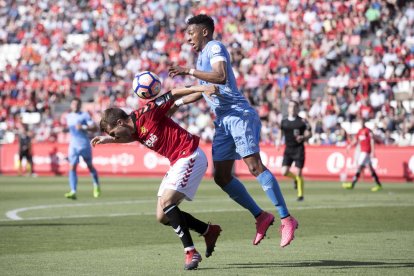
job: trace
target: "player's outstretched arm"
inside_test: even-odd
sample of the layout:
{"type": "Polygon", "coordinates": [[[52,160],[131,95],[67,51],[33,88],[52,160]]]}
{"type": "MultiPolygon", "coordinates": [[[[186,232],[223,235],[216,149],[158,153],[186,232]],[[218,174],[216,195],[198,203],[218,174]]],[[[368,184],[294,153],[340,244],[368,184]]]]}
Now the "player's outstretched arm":
{"type": "Polygon", "coordinates": [[[172,96],[176,99],[181,98],[181,97],[196,93],[200,93],[200,92],[204,93],[208,96],[219,93],[218,86],[212,85],[197,85],[195,86],[191,86],[179,88],[175,88],[171,90],[171,92],[172,96]]]}
{"type": "Polygon", "coordinates": [[[219,84],[226,84],[227,79],[226,66],[226,62],[222,61],[213,63],[211,72],[209,72],[193,69],[177,66],[171,66],[169,69],[169,76],[174,77],[178,75],[191,75],[199,79],[210,83],[219,84]]]}
{"type": "Polygon", "coordinates": [[[123,137],[121,138],[117,138],[110,136],[97,136],[93,138],[90,143],[94,147],[99,144],[103,144],[120,143],[129,143],[135,141],[131,138],[127,138],[123,137]]]}
{"type": "Polygon", "coordinates": [[[175,103],[170,109],[167,113],[167,117],[172,117],[173,114],[178,111],[179,107],[183,105],[192,103],[197,101],[203,98],[202,93],[203,92],[195,92],[197,93],[190,94],[179,99],[175,101],[175,103]]]}

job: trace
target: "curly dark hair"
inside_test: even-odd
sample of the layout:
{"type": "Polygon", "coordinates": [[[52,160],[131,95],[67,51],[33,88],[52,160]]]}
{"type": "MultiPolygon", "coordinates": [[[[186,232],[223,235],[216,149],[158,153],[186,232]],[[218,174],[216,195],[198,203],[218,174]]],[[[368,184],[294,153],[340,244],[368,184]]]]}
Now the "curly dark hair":
{"type": "Polygon", "coordinates": [[[214,25],[214,20],[209,16],[205,14],[199,14],[188,19],[187,21],[187,25],[194,25],[192,24],[198,25],[202,25],[209,29],[212,32],[210,33],[214,33],[215,26],[214,25]]]}

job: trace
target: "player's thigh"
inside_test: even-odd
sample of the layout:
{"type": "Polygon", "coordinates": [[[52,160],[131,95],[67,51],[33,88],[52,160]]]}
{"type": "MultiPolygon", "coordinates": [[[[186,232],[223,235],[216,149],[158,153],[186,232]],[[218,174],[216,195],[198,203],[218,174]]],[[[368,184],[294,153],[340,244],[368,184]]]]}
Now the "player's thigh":
{"type": "MultiPolygon", "coordinates": [[[[295,162],[295,167],[299,170],[301,171],[303,169],[305,162],[305,153],[303,148],[297,148],[296,151],[294,160],[295,162]]],[[[299,171],[298,172],[299,174],[299,171]]]]}
{"type": "Polygon", "coordinates": [[[33,163],[33,157],[31,153],[28,153],[26,156],[27,161],[31,164],[33,163]]]}
{"type": "Polygon", "coordinates": [[[20,162],[24,159],[22,158],[25,158],[26,154],[24,151],[22,152],[23,151],[19,152],[19,160],[20,162]]]}
{"type": "Polygon", "coordinates": [[[371,162],[371,161],[369,153],[364,152],[360,152],[358,158],[358,166],[364,166],[364,167],[370,164],[371,162]]]}
{"type": "Polygon", "coordinates": [[[74,147],[69,147],[68,154],[69,163],[72,167],[76,167],[76,166],[79,162],[80,153],[78,149],[74,147]]]}
{"type": "Polygon", "coordinates": [[[159,207],[163,209],[173,204],[176,205],[178,205],[186,196],[185,194],[180,192],[176,190],[170,189],[165,189],[162,194],[163,195],[159,196],[158,201],[159,207]]]}
{"type": "Polygon", "coordinates": [[[282,167],[291,167],[292,163],[293,165],[294,157],[292,152],[293,151],[288,148],[286,148],[284,152],[282,164],[282,167]]]}
{"type": "Polygon", "coordinates": [[[92,150],[90,146],[85,146],[87,147],[84,147],[79,150],[80,156],[82,156],[82,158],[88,166],[92,166],[92,150]]]}
{"type": "Polygon", "coordinates": [[[203,151],[199,147],[194,153],[187,157],[181,158],[171,167],[163,179],[158,191],[158,196],[162,197],[164,193],[169,193],[168,189],[169,190],[176,191],[181,193],[185,195],[185,199],[190,200],[194,198],[196,192],[207,169],[208,165],[207,157],[203,151]]]}
{"type": "Polygon", "coordinates": [[[236,147],[236,152],[243,158],[252,154],[260,152],[260,148],[259,145],[260,139],[261,123],[260,119],[255,111],[244,111],[241,116],[231,116],[227,122],[236,147]]]}
{"type": "Polygon", "coordinates": [[[215,132],[212,145],[212,155],[213,161],[218,161],[235,160],[240,159],[240,155],[236,151],[236,147],[235,142],[227,125],[221,120],[214,122],[215,126],[215,132]]]}
{"type": "Polygon", "coordinates": [[[216,183],[220,186],[223,186],[229,183],[233,177],[233,172],[234,160],[225,160],[221,161],[214,161],[214,179],[216,183]]]}

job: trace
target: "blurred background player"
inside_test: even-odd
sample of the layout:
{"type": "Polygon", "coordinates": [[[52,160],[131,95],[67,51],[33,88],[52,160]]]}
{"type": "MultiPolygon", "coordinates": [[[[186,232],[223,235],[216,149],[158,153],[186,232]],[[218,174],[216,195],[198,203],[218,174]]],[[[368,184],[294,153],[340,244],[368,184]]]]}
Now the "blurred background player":
{"type": "Polygon", "coordinates": [[[79,158],[82,157],[88,168],[93,178],[93,196],[96,198],[100,197],[101,191],[99,183],[98,174],[92,163],[92,151],[88,135],[88,132],[94,132],[98,129],[96,125],[92,120],[89,114],[81,111],[82,101],[78,98],[74,98],[71,102],[70,109],[71,107],[71,113],[67,114],[66,121],[71,137],[68,151],[68,155],[70,165],[69,174],[69,180],[70,192],[66,193],[64,197],[71,199],[77,199],[77,185],[78,181],[77,172],[77,166],[79,163],[79,158]]]}
{"type": "Polygon", "coordinates": [[[277,143],[279,147],[284,135],[285,141],[285,147],[282,166],[282,174],[293,179],[295,184],[295,189],[297,189],[297,201],[303,201],[304,197],[304,180],[302,176],[302,171],[305,161],[305,143],[312,135],[311,128],[307,121],[299,116],[298,117],[299,105],[296,101],[289,101],[288,108],[288,117],[283,119],[281,123],[281,129],[277,143]],[[293,174],[290,170],[290,168],[294,161],[297,171],[297,175],[293,174]]]}
{"type": "Polygon", "coordinates": [[[215,83],[219,85],[220,95],[213,95],[211,98],[201,93],[191,95],[178,101],[177,105],[187,104],[204,98],[216,115],[215,124],[215,133],[213,141],[212,150],[214,165],[214,180],[231,198],[244,208],[248,209],[256,219],[256,235],[253,241],[255,246],[264,238],[267,230],[274,221],[274,216],[259,207],[241,182],[232,175],[233,168],[235,160],[243,159],[252,175],[256,178],[278,211],[281,219],[281,247],[287,246],[294,239],[294,232],[298,225],[297,221],[290,215],[278,183],[275,177],[264,165],[260,157],[259,142],[260,138],[261,122],[257,113],[237,87],[236,81],[232,67],[229,53],[221,42],[213,40],[214,22],[212,18],[204,14],[200,14],[187,20],[187,41],[199,55],[197,62],[197,69],[172,66],[169,70],[169,75],[173,77],[180,75],[191,75],[199,79],[201,84],[215,83]]]}
{"type": "MultiPolygon", "coordinates": [[[[100,124],[101,131],[111,136],[98,136],[92,139],[91,145],[114,143],[128,143],[137,141],[163,156],[168,158],[170,162],[170,168],[159,187],[157,209],[157,220],[164,225],[171,225],[183,243],[185,254],[185,270],[195,270],[202,258],[195,248],[189,229],[193,230],[205,237],[206,247],[206,257],[210,256],[214,250],[215,244],[222,228],[218,225],[212,225],[201,221],[195,218],[190,214],[180,210],[178,206],[183,199],[192,201],[208,166],[206,155],[198,146],[200,138],[189,133],[181,127],[166,115],[174,103],[176,93],[198,92],[202,89],[207,89],[207,86],[195,86],[190,88],[175,89],[151,101],[142,108],[133,112],[129,115],[119,108],[110,108],[104,111],[100,124]]],[[[211,92],[215,91],[214,86],[210,86],[211,92]]]]}
{"type": "Polygon", "coordinates": [[[34,171],[32,153],[32,139],[31,135],[28,131],[25,126],[23,126],[20,133],[19,134],[19,155],[18,174],[22,176],[22,165],[23,157],[26,161],[26,165],[24,171],[25,173],[27,170],[27,165],[29,168],[30,174],[31,176],[35,176],[34,171]]]}
{"type": "Polygon", "coordinates": [[[353,189],[359,178],[362,170],[367,166],[370,168],[371,174],[375,181],[376,186],[372,187],[370,191],[376,192],[382,190],[382,184],[381,184],[374,168],[373,167],[371,159],[375,157],[375,144],[371,130],[366,126],[367,120],[361,118],[361,124],[362,128],[358,132],[352,143],[348,145],[347,150],[356,145],[359,147],[358,163],[358,168],[356,173],[353,178],[352,183],[342,183],[343,188],[348,189],[353,189]]]}

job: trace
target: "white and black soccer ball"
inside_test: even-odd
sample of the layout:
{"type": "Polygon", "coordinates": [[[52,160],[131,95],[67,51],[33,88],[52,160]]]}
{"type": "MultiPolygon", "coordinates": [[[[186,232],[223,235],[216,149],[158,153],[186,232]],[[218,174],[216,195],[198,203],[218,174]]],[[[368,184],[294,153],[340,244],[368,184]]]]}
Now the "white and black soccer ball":
{"type": "Polygon", "coordinates": [[[137,96],[143,99],[152,99],[154,98],[160,93],[161,89],[161,83],[160,79],[155,73],[148,71],[144,71],[139,73],[134,77],[132,85],[133,91],[137,96]]]}

